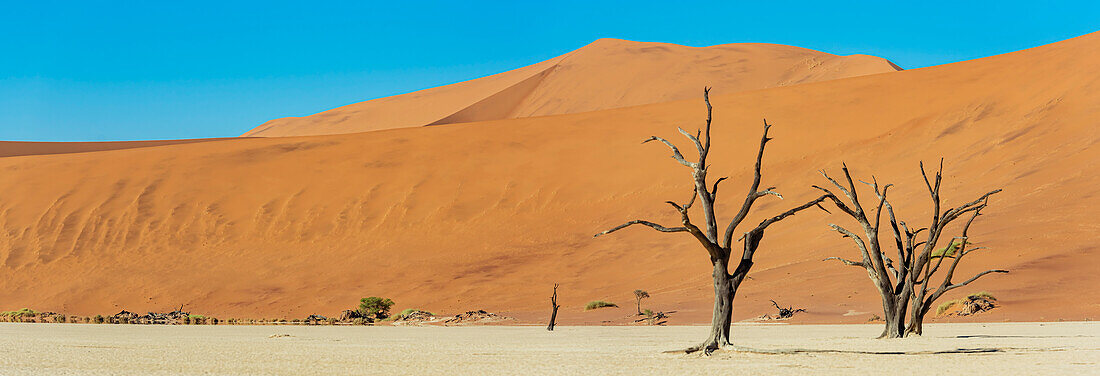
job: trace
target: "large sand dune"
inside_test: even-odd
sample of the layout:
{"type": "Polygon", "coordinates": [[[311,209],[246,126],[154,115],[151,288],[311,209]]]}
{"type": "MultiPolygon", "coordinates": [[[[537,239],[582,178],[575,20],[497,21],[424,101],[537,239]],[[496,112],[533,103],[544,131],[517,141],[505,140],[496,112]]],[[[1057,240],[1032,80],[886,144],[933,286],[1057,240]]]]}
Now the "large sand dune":
{"type": "MultiPolygon", "coordinates": [[[[598,298],[627,304],[634,288],[648,289],[653,296],[646,304],[656,310],[678,310],[673,322],[708,322],[711,296],[707,258],[689,236],[633,229],[593,240],[592,234],[630,219],[646,218],[674,225],[677,216],[662,201],[689,197],[688,170],[669,159],[665,147],[638,143],[652,134],[680,141],[674,126],[700,126],[705,109],[698,98],[594,112],[324,136],[240,139],[79,153],[0,157],[0,303],[87,315],[117,310],[162,310],[185,303],[189,310],[227,317],[333,314],[372,294],[394,298],[399,305],[446,313],[478,308],[507,312],[523,319],[543,319],[552,283],[561,283],[562,322],[594,323],[628,314],[627,309],[581,313],[583,303],[598,298]]],[[[972,320],[1043,320],[1095,318],[1100,310],[1096,210],[1100,205],[1100,73],[1100,32],[1010,54],[942,66],[716,96],[712,177],[731,176],[719,196],[719,216],[728,220],[746,185],[763,115],[775,125],[764,166],[766,185],[778,185],[786,200],[762,199],[749,223],[813,197],[818,168],[836,169],[845,160],[856,175],[896,183],[894,203],[909,224],[926,222],[927,196],[916,163],[946,158],[945,204],[956,204],[994,188],[1004,188],[971,230],[973,239],[990,249],[973,255],[959,270],[960,277],[991,267],[1011,269],[1012,274],[988,276],[951,296],[987,289],[1002,300],[1003,307],[972,320]]],[[[768,298],[809,309],[805,322],[861,322],[880,309],[873,288],[861,270],[819,261],[833,255],[855,256],[857,250],[824,226],[829,220],[848,224],[843,216],[810,210],[770,228],[753,271],[739,293],[734,313],[738,320],[772,311],[768,298]]]]}
{"type": "Polygon", "coordinates": [[[864,55],[839,56],[812,50],[782,45],[747,43],[698,48],[664,43],[648,43],[611,39],[601,39],[589,45],[556,58],[518,69],[478,79],[430,89],[348,105],[306,117],[291,117],[272,120],[248,132],[244,136],[293,136],[350,133],[374,130],[574,113],[694,98],[703,84],[716,87],[715,94],[721,94],[901,70],[885,59],[864,55]]]}

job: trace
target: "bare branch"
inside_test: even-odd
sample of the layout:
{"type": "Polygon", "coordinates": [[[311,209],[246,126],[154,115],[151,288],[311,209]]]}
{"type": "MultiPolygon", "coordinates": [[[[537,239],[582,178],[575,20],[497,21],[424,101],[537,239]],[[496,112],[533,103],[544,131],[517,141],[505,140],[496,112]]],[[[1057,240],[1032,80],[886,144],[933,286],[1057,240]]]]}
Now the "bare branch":
{"type": "Polygon", "coordinates": [[[676,227],[668,228],[655,223],[643,220],[634,220],[621,225],[620,225],[608,230],[595,234],[594,237],[605,235],[636,224],[644,225],[652,228],[655,230],[662,232],[686,232],[689,230],[685,227],[676,227]]]}
{"type": "Polygon", "coordinates": [[[1000,269],[992,269],[994,270],[989,270],[979,273],[973,277],[963,282],[957,284],[953,284],[947,287],[943,290],[944,292],[960,287],[964,286],[972,282],[985,275],[992,273],[1009,273],[1009,271],[1000,269]]]}
{"type": "Polygon", "coordinates": [[[812,185],[812,187],[820,190],[826,193],[829,197],[832,202],[840,209],[847,214],[853,217],[858,217],[858,215],[852,210],[842,201],[834,194],[829,190],[822,187],[816,185],[812,185]]]}
{"type": "Polygon", "coordinates": [[[829,227],[843,235],[843,237],[851,238],[861,252],[864,262],[870,261],[870,256],[867,248],[865,243],[862,238],[848,230],[838,225],[834,224],[829,224],[829,227]]]}
{"type": "Polygon", "coordinates": [[[689,209],[690,209],[696,200],[697,196],[696,192],[693,187],[692,196],[686,204],[682,206],[672,201],[665,201],[669,204],[675,208],[678,212],[685,213],[689,209]]]}
{"type": "Polygon", "coordinates": [[[728,177],[722,177],[718,179],[713,183],[713,187],[711,191],[711,195],[712,197],[716,196],[719,184],[723,181],[728,179],[728,177]]]}
{"type": "Polygon", "coordinates": [[[798,212],[814,206],[819,206],[820,202],[824,201],[830,195],[823,195],[821,196],[773,217],[766,219],[759,224],[753,231],[757,231],[762,230],[768,226],[785,218],[795,214],[798,212]]]}
{"type": "Polygon", "coordinates": [[[824,259],[821,261],[826,261],[834,259],[840,261],[846,265],[853,266],[863,267],[866,268],[866,266],[864,263],[860,262],[853,261],[837,257],[829,257],[824,259]]]}
{"type": "MultiPolygon", "coordinates": [[[[746,217],[756,199],[760,197],[759,188],[761,179],[762,159],[767,142],[772,139],[768,137],[768,132],[771,126],[764,118],[763,131],[760,142],[754,168],[754,176],[745,199],[740,209],[727,226],[724,233],[724,243],[726,247],[730,247],[735,229],[746,217]]],[[[708,135],[709,133],[709,125],[708,127],[708,135]]]]}
{"type": "Polygon", "coordinates": [[[705,139],[703,148],[703,152],[699,160],[705,160],[706,155],[709,154],[711,143],[711,136],[712,112],[712,108],[711,104],[709,100],[709,91],[712,89],[708,87],[704,87],[704,101],[706,105],[707,111],[707,115],[705,123],[705,139]]]}
{"type": "Polygon", "coordinates": [[[964,256],[972,252],[980,250],[988,249],[988,247],[976,247],[961,253],[964,256]]]}
{"type": "Polygon", "coordinates": [[[704,148],[700,141],[698,137],[699,137],[698,132],[694,136],[689,133],[683,129],[678,127],[677,130],[686,137],[693,142],[694,146],[695,145],[700,156],[704,156],[704,148]]]}
{"type": "Polygon", "coordinates": [[[895,246],[897,247],[899,262],[902,273],[898,273],[898,279],[907,274],[909,263],[908,258],[911,251],[908,244],[911,244],[911,238],[903,239],[899,226],[892,207],[889,202],[884,200],[885,205],[889,218],[890,224],[895,240],[895,246]]]}
{"type": "Polygon", "coordinates": [[[757,197],[762,197],[766,195],[773,195],[779,198],[779,199],[783,199],[783,196],[779,193],[775,191],[773,191],[777,188],[773,186],[774,187],[769,187],[762,191],[759,191],[755,193],[757,197]]]}
{"type": "Polygon", "coordinates": [[[884,262],[885,266],[893,275],[895,280],[898,280],[899,276],[900,275],[898,270],[893,266],[893,260],[887,256],[883,256],[885,260],[884,262]]]}
{"type": "Polygon", "coordinates": [[[943,216],[943,222],[948,222],[968,212],[981,210],[987,205],[988,199],[991,195],[1001,192],[1003,189],[996,189],[996,190],[988,192],[977,199],[952,209],[949,209],[943,216]]]}
{"type": "Polygon", "coordinates": [[[683,165],[692,168],[696,168],[696,164],[685,160],[678,148],[668,141],[660,137],[652,136],[644,141],[643,140],[643,144],[654,140],[659,141],[665,144],[672,150],[673,154],[671,157],[683,165]]]}
{"type": "MultiPolygon", "coordinates": [[[[819,173],[839,189],[847,196],[851,195],[847,188],[842,185],[837,181],[828,175],[825,170],[819,170],[819,173]]],[[[817,188],[824,190],[824,188],[817,188]]]]}

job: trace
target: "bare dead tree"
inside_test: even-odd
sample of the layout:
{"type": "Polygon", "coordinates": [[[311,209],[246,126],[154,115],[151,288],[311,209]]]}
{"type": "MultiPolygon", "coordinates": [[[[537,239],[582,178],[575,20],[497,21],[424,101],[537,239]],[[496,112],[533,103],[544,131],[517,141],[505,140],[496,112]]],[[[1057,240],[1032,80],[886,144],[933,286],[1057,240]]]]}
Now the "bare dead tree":
{"type": "Polygon", "coordinates": [[[853,241],[861,256],[858,261],[829,256],[826,260],[837,260],[846,265],[863,268],[880,294],[886,326],[879,338],[898,338],[911,334],[921,335],[924,317],[936,299],[948,291],[968,284],[987,274],[1008,272],[1000,269],[986,270],[961,283],[953,283],[954,272],[963,256],[981,248],[967,250],[969,228],[974,220],[987,205],[990,196],[1001,191],[999,188],[963,205],[945,210],[941,207],[940,192],[942,177],[942,158],[933,183],[928,177],[921,162],[921,172],[928,189],[933,207],[931,222],[928,227],[911,230],[904,221],[898,221],[886,194],[892,184],[880,185],[872,175],[872,182],[862,182],[873,189],[875,196],[873,212],[868,213],[862,205],[855,185],[846,165],[843,166],[845,183],[838,182],[822,170],[821,174],[847,198],[846,202],[841,200],[828,189],[814,186],[825,193],[840,210],[856,220],[863,232],[863,237],[837,224],[829,224],[830,228],[853,241]],[[968,219],[961,229],[961,235],[953,238],[940,256],[933,252],[952,221],[968,215],[968,219]],[[897,264],[881,246],[880,233],[883,213],[885,212],[896,250],[897,264]],[[933,278],[947,258],[954,259],[943,273],[941,282],[934,288],[930,288],[933,278]],[[956,240],[962,241],[951,255],[956,240]],[[910,315],[908,325],[904,324],[907,311],[910,315]]]}
{"type": "Polygon", "coordinates": [[[642,315],[643,314],[640,308],[640,301],[645,298],[649,298],[651,296],[646,291],[639,289],[637,289],[633,292],[636,298],[637,307],[637,311],[638,315],[642,315]]]}
{"type": "Polygon", "coordinates": [[[770,300],[779,312],[776,318],[783,319],[793,317],[794,314],[800,312],[805,312],[805,310],[800,308],[801,309],[794,309],[792,305],[785,308],[780,307],[776,301],[770,300]]]}
{"type": "Polygon", "coordinates": [[[747,275],[753,264],[753,258],[767,227],[802,210],[815,206],[821,207],[819,203],[827,198],[827,194],[760,222],[757,226],[746,231],[736,240],[742,242],[743,249],[740,260],[731,273],[729,268],[735,232],[748,215],[754,202],[759,198],[770,195],[783,199],[774,186],[760,189],[762,159],[766,143],[772,139],[768,137],[769,124],[764,120],[763,132],[756,157],[753,180],[739,210],[725,228],[724,233],[719,233],[714,205],[719,185],[726,177],[719,178],[712,183],[707,182],[707,173],[710,166],[707,161],[711,146],[712,107],[709,100],[709,88],[704,88],[704,95],[707,111],[705,130],[692,134],[678,127],[679,132],[691,141],[698,153],[697,161],[688,161],[676,146],[664,138],[653,136],[642,142],[658,141],[666,145],[672,152],[672,158],[692,172],[693,190],[690,200],[683,204],[667,201],[680,215],[682,226],[668,227],[646,220],[634,220],[594,235],[605,235],[633,225],[643,225],[661,232],[687,232],[696,239],[707,253],[713,267],[712,273],[715,296],[711,332],[702,344],[689,348],[686,352],[704,351],[708,353],[730,343],[729,331],[732,320],[732,303],[738,287],[747,275]],[[703,217],[702,229],[691,221],[690,210],[698,200],[703,217]]]}
{"type": "Polygon", "coordinates": [[[553,290],[553,294],[550,299],[552,307],[552,312],[547,329],[549,331],[553,331],[555,326],[556,317],[558,310],[561,306],[557,304],[557,292],[558,284],[555,284],[553,290]]]}

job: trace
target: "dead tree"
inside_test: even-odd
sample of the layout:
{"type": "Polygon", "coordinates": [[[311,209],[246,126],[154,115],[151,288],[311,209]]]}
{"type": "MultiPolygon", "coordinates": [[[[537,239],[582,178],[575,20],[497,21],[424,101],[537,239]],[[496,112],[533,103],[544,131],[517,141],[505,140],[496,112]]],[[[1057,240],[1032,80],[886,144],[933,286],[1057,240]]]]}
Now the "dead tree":
{"type": "Polygon", "coordinates": [[[651,296],[646,291],[639,289],[637,289],[633,292],[636,298],[637,307],[637,311],[638,315],[642,315],[643,314],[640,308],[640,301],[645,298],[649,298],[651,296]]]}
{"type": "Polygon", "coordinates": [[[778,305],[776,301],[770,300],[779,312],[777,316],[778,319],[784,319],[793,317],[794,314],[800,312],[805,312],[805,310],[800,308],[801,309],[794,309],[792,305],[786,308],[783,308],[778,305]]]}
{"type": "Polygon", "coordinates": [[[714,205],[719,185],[726,177],[719,178],[712,183],[707,182],[707,173],[710,166],[707,161],[711,146],[711,129],[712,109],[709,99],[709,88],[704,88],[704,95],[707,111],[705,130],[693,135],[679,128],[679,132],[691,141],[698,152],[698,160],[689,162],[672,143],[663,138],[653,136],[642,142],[659,141],[672,150],[672,158],[691,170],[693,185],[692,197],[684,204],[667,201],[680,215],[681,226],[668,227],[646,220],[634,220],[594,235],[605,235],[633,225],[640,224],[661,232],[686,232],[693,236],[707,253],[713,268],[712,275],[715,294],[711,332],[702,344],[685,350],[691,352],[702,350],[708,352],[730,344],[729,334],[732,321],[732,302],[739,286],[753,265],[753,258],[767,227],[802,210],[819,205],[827,194],[762,221],[755,227],[744,232],[737,240],[742,242],[743,251],[735,269],[731,272],[729,267],[735,235],[739,226],[747,217],[754,202],[761,197],[771,195],[783,199],[774,186],[760,189],[762,158],[766,143],[772,139],[768,137],[769,124],[765,120],[757,154],[753,178],[741,207],[725,228],[724,233],[719,233],[714,205]],[[691,221],[690,210],[697,201],[701,204],[703,223],[701,228],[691,221]]]}
{"type": "Polygon", "coordinates": [[[991,191],[970,202],[945,210],[941,207],[940,192],[942,177],[942,158],[934,182],[929,180],[922,162],[920,168],[931,198],[933,208],[931,222],[928,227],[912,229],[903,221],[898,221],[886,194],[891,184],[881,186],[873,176],[871,183],[863,182],[874,190],[874,211],[869,213],[863,207],[855,185],[846,165],[843,166],[844,184],[830,177],[824,170],[820,173],[848,199],[843,202],[827,188],[813,186],[826,194],[840,210],[856,220],[863,233],[863,237],[837,224],[828,225],[844,237],[852,239],[862,257],[857,261],[832,256],[824,260],[838,260],[844,264],[864,269],[880,294],[886,326],[879,338],[898,338],[911,334],[921,334],[924,317],[935,301],[946,292],[966,285],[987,274],[1008,272],[1000,269],[986,270],[961,283],[952,283],[955,270],[963,256],[981,248],[967,249],[969,229],[974,220],[987,205],[989,197],[1002,190],[991,191]],[[934,255],[935,246],[947,231],[947,227],[953,220],[969,215],[961,230],[961,235],[953,238],[941,256],[934,255]],[[880,232],[884,211],[893,239],[892,246],[896,249],[897,265],[882,246],[880,232]],[[947,258],[951,258],[938,285],[932,289],[932,280],[947,258]],[[956,240],[961,242],[954,254],[948,254],[956,240]],[[906,312],[910,313],[909,322],[905,325],[906,312]]]}
{"type": "Polygon", "coordinates": [[[558,287],[558,284],[555,284],[553,290],[553,294],[550,299],[552,307],[552,312],[547,329],[549,331],[553,331],[555,326],[556,317],[558,310],[561,306],[557,304],[557,295],[556,291],[558,287]]]}

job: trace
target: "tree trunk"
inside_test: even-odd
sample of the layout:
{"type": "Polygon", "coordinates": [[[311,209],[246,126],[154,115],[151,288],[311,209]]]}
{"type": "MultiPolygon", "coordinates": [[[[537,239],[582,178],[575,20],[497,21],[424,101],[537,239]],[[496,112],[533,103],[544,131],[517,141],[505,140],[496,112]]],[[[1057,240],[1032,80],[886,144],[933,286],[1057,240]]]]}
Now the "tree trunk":
{"type": "Polygon", "coordinates": [[[637,306],[637,311],[638,315],[642,315],[643,314],[641,310],[640,309],[640,302],[641,298],[637,298],[636,300],[637,306]]]}
{"type": "Polygon", "coordinates": [[[553,331],[555,326],[556,317],[558,310],[559,306],[555,305],[554,305],[552,310],[552,314],[547,328],[548,331],[553,331]]]}
{"type": "Polygon", "coordinates": [[[918,306],[913,309],[907,329],[905,333],[907,335],[911,334],[919,336],[923,334],[923,321],[926,314],[929,310],[924,304],[923,301],[915,301],[914,305],[918,306]]]}
{"type": "Polygon", "coordinates": [[[886,323],[884,330],[878,338],[901,338],[904,330],[904,317],[897,314],[891,310],[885,310],[884,314],[886,316],[884,319],[886,323]]]}
{"type": "Polygon", "coordinates": [[[549,331],[553,331],[555,326],[556,316],[560,305],[558,305],[556,301],[557,295],[556,291],[558,286],[556,283],[554,286],[553,294],[551,298],[552,312],[547,329],[549,331]]]}
{"type": "Polygon", "coordinates": [[[713,277],[713,281],[715,296],[713,311],[711,332],[707,339],[702,345],[702,349],[709,352],[724,346],[730,345],[730,327],[732,319],[732,302],[736,291],[731,282],[726,260],[714,260],[713,277]]]}
{"type": "Polygon", "coordinates": [[[897,302],[896,298],[891,291],[885,291],[880,287],[879,291],[884,311],[885,328],[878,338],[902,338],[905,327],[905,315],[897,310],[897,302]]]}

